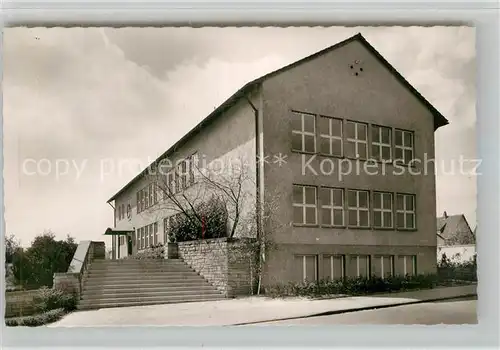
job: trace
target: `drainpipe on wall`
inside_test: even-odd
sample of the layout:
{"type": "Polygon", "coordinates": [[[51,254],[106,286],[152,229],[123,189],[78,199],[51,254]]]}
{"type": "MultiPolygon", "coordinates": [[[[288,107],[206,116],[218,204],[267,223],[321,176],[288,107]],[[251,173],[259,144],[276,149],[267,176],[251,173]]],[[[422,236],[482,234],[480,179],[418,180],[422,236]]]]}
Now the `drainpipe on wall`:
{"type": "MultiPolygon", "coordinates": [[[[256,196],[257,226],[257,230],[256,235],[258,240],[260,239],[262,231],[262,211],[263,209],[261,201],[262,198],[261,193],[261,176],[262,176],[260,167],[261,165],[260,156],[261,158],[261,141],[260,134],[261,130],[259,120],[260,115],[259,111],[247,96],[244,96],[254,112],[255,120],[256,155],[255,153],[256,165],[256,196]]],[[[264,241],[261,245],[261,249],[259,252],[259,267],[262,269],[265,251],[265,245],[264,241]]],[[[261,282],[262,270],[258,277],[257,294],[260,294],[261,282]]]]}

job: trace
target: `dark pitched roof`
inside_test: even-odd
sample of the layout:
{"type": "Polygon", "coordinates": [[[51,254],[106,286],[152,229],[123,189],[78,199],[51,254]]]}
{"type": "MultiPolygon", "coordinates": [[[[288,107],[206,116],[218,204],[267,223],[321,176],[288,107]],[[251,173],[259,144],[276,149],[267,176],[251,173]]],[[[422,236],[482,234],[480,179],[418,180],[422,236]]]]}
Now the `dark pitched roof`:
{"type": "MultiPolygon", "coordinates": [[[[230,97],[166,151],[155,160],[150,166],[158,162],[174,152],[178,148],[186,142],[200,130],[204,126],[230,108],[234,103],[254,89],[267,79],[278,74],[343,46],[349,43],[357,40],[363,44],[381,63],[385,65],[394,76],[407,88],[430,110],[434,117],[434,126],[435,130],[440,127],[448,124],[448,120],[417,91],[372,45],[359,33],[351,37],[334,45],[324,49],[304,58],[265,75],[250,82],[245,85],[230,97]]],[[[119,191],[108,200],[108,203],[112,201],[140,177],[144,175],[148,168],[146,168],[119,191]]]]}
{"type": "Polygon", "coordinates": [[[463,213],[458,215],[449,215],[446,217],[437,217],[437,234],[446,240],[451,238],[457,233],[459,225],[462,220],[464,221],[471,232],[472,232],[468,223],[463,213]]]}

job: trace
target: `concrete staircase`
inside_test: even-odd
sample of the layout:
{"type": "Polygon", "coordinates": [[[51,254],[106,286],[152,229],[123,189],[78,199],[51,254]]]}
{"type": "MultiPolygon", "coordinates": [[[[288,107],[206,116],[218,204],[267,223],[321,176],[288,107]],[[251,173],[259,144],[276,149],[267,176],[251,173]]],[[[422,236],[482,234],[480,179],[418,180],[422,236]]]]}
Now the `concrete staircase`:
{"type": "Polygon", "coordinates": [[[83,310],[116,307],[204,301],[224,299],[223,294],[210,284],[180,259],[150,260],[134,260],[94,260],[90,267],[87,278],[84,284],[81,299],[77,308],[83,310]]]}

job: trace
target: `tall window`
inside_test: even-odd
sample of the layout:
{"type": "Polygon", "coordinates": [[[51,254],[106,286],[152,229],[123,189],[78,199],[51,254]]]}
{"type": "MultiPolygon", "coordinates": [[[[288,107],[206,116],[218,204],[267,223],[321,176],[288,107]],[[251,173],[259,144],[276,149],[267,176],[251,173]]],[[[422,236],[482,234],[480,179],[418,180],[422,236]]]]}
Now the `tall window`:
{"type": "Polygon", "coordinates": [[[140,191],[138,191],[136,195],[136,210],[138,214],[140,211],[140,191]]]}
{"type": "Polygon", "coordinates": [[[149,225],[148,225],[146,226],[145,227],[145,248],[148,248],[150,245],[150,238],[149,225]]]}
{"type": "Polygon", "coordinates": [[[323,116],[319,118],[320,145],[320,151],[322,154],[336,156],[342,156],[343,145],[342,136],[342,120],[328,117],[323,117],[323,116]]]}
{"type": "Polygon", "coordinates": [[[293,185],[293,221],[295,224],[308,225],[313,225],[317,224],[317,188],[312,186],[293,185]]]}
{"type": "Polygon", "coordinates": [[[377,160],[382,161],[390,161],[392,156],[391,135],[391,128],[379,126],[372,126],[372,143],[371,141],[372,149],[372,157],[377,160]]]}
{"type": "Polygon", "coordinates": [[[409,194],[397,194],[396,199],[396,210],[397,220],[396,224],[398,229],[416,229],[415,200],[415,195],[409,194]]]}
{"type": "Polygon", "coordinates": [[[350,277],[369,277],[371,276],[370,265],[370,256],[368,255],[355,255],[350,257],[349,265],[350,277]]]}
{"type": "Polygon", "coordinates": [[[321,188],[320,191],[322,218],[321,224],[327,226],[344,226],[344,193],[343,189],[333,188],[321,188]]]}
{"type": "Polygon", "coordinates": [[[164,233],[163,242],[166,243],[168,242],[168,234],[170,227],[170,218],[166,217],[168,218],[164,218],[163,222],[164,228],[164,233]]]}
{"type": "Polygon", "coordinates": [[[195,171],[198,171],[199,163],[198,154],[197,152],[193,154],[192,154],[190,158],[189,167],[189,182],[190,184],[194,184],[196,182],[195,171]]]}
{"type": "Polygon", "coordinates": [[[409,275],[413,276],[417,274],[417,257],[414,255],[408,255],[406,256],[399,256],[398,258],[398,262],[400,274],[405,275],[409,275]]]}
{"type": "Polygon", "coordinates": [[[349,121],[346,121],[346,137],[345,152],[345,156],[351,158],[367,159],[367,124],[349,121]]]}
{"type": "Polygon", "coordinates": [[[297,278],[296,277],[297,282],[307,281],[312,283],[318,279],[318,272],[317,265],[318,261],[316,255],[296,255],[295,258],[295,271],[297,278]]]}
{"type": "Polygon", "coordinates": [[[327,279],[334,280],[341,279],[345,277],[345,256],[341,255],[325,255],[322,260],[323,262],[323,270],[324,278],[327,279]]]}
{"type": "Polygon", "coordinates": [[[377,256],[374,260],[372,267],[373,267],[373,274],[377,276],[378,277],[386,278],[394,275],[394,256],[377,256]]]}
{"type": "Polygon", "coordinates": [[[143,227],[140,229],[141,233],[141,249],[144,249],[146,245],[145,240],[145,228],[143,227]]]}
{"type": "Polygon", "coordinates": [[[152,246],[154,243],[154,237],[155,235],[154,230],[154,226],[155,225],[151,224],[149,226],[148,224],[149,230],[149,246],[152,246]]]}
{"type": "Polygon", "coordinates": [[[358,190],[347,190],[348,217],[348,225],[352,227],[369,227],[370,223],[369,216],[369,195],[368,191],[358,190]]]}
{"type": "Polygon", "coordinates": [[[395,129],[395,161],[402,163],[407,164],[414,159],[414,136],[413,132],[395,129]]]}
{"type": "Polygon", "coordinates": [[[373,192],[373,226],[377,228],[393,228],[393,197],[392,193],[380,192],[373,192]]]}
{"type": "Polygon", "coordinates": [[[315,115],[311,114],[302,113],[296,112],[292,112],[292,150],[302,152],[316,152],[316,136],[315,115]]]}

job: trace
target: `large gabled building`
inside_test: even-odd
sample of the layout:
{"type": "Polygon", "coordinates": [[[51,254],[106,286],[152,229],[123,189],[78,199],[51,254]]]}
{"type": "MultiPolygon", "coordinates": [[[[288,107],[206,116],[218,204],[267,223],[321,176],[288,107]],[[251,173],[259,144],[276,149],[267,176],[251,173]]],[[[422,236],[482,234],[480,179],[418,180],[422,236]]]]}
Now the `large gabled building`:
{"type": "MultiPolygon", "coordinates": [[[[202,157],[208,163],[218,159],[227,159],[243,154],[253,161],[254,187],[246,189],[257,197],[257,207],[265,205],[271,195],[281,193],[273,219],[281,222],[271,236],[277,247],[266,260],[263,284],[351,276],[428,273],[436,270],[436,196],[434,167],[425,166],[423,160],[434,158],[434,132],[449,122],[391,66],[361,35],[361,33],[249,83],[239,90],[163,154],[159,159],[168,158],[173,162],[186,160],[177,191],[187,191],[196,181],[188,166],[202,157]]],[[[143,171],[108,200],[115,207],[115,227],[107,233],[122,233],[113,236],[113,257],[118,258],[133,254],[155,242],[165,242],[169,212],[160,210],[157,204],[162,201],[143,171]]]]}

